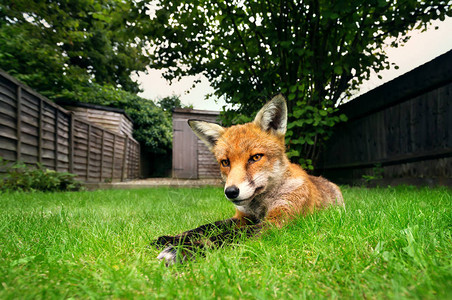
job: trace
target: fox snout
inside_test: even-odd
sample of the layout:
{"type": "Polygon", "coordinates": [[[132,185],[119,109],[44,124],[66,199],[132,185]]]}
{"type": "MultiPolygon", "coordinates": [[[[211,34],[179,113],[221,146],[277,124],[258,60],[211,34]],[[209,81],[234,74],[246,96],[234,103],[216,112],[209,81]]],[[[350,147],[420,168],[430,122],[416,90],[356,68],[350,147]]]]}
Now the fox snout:
{"type": "Polygon", "coordinates": [[[224,191],[227,198],[232,200],[238,197],[240,193],[240,190],[237,186],[233,185],[228,187],[224,191]]]}
{"type": "Polygon", "coordinates": [[[236,183],[228,183],[227,181],[224,191],[226,197],[232,202],[237,205],[245,201],[250,200],[259,193],[263,191],[265,184],[261,179],[258,186],[254,181],[250,182],[246,180],[238,184],[236,183]]]}

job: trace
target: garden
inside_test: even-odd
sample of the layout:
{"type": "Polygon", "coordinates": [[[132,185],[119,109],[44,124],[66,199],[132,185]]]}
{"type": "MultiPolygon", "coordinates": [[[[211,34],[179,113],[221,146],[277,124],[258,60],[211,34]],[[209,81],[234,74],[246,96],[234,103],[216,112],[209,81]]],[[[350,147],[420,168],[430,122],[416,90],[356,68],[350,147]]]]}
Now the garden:
{"type": "Polygon", "coordinates": [[[236,244],[206,251],[187,263],[168,267],[156,259],[159,250],[149,246],[150,241],[163,234],[176,234],[203,224],[230,217],[234,211],[232,205],[225,199],[221,188],[166,188],[42,193],[5,192],[0,195],[0,299],[23,298],[171,298],[189,299],[220,298],[232,299],[317,298],[401,298],[444,299],[452,297],[452,191],[447,188],[419,188],[406,186],[380,188],[342,187],[347,209],[333,208],[297,219],[282,229],[271,229],[258,238],[240,240],[236,244]]]}
{"type": "Polygon", "coordinates": [[[127,148],[127,138],[122,147],[115,148],[115,136],[105,152],[104,132],[91,136],[91,124],[82,130],[52,102],[73,101],[121,109],[134,123],[133,137],[141,146],[141,157],[149,160],[134,165],[143,177],[165,177],[170,173],[173,133],[171,113],[174,108],[191,108],[176,95],[142,97],[142,91],[156,87],[141,85],[138,77],[156,69],[168,83],[192,76],[194,86],[205,78],[213,89],[204,95],[207,101],[225,100],[220,117],[224,126],[249,122],[261,106],[277,92],[287,96],[288,113],[286,147],[290,159],[314,174],[324,149],[359,160],[343,163],[333,155],[330,171],[345,167],[350,174],[356,166],[370,169],[357,175],[361,184],[379,184],[392,169],[391,179],[401,178],[395,167],[398,158],[402,171],[431,186],[451,182],[449,118],[450,73],[442,59],[420,77],[412,77],[418,92],[432,93],[424,97],[404,83],[366,102],[361,116],[343,113],[340,105],[346,103],[374,73],[399,67],[387,56],[387,49],[405,45],[416,30],[424,31],[452,16],[451,1],[275,1],[224,1],[162,0],[154,2],[129,0],[43,1],[14,0],[0,5],[0,211],[0,299],[106,298],[119,299],[233,299],[378,298],[452,299],[452,189],[447,187],[382,186],[377,188],[342,186],[346,209],[334,207],[293,220],[283,228],[269,228],[258,237],[235,239],[233,244],[199,251],[191,260],[168,267],[156,258],[161,250],[150,244],[161,235],[174,235],[201,225],[231,217],[235,210],[219,187],[185,188],[151,188],[85,191],[86,182],[111,185],[116,170],[125,181],[126,150],[120,158],[118,150],[127,148]],[[335,128],[362,128],[366,133],[348,130],[336,148],[324,146],[334,139],[335,128]],[[87,156],[77,156],[70,144],[82,146],[87,156]],[[82,143],[70,136],[71,131],[87,137],[82,143]],[[112,167],[107,177],[103,163],[107,157],[112,167]],[[343,147],[361,144],[363,150],[349,151],[343,147]],[[397,102],[404,115],[388,104],[397,102]],[[389,110],[376,119],[371,113],[389,110]],[[368,124],[362,121],[362,115],[370,116],[368,124]],[[424,101],[406,104],[410,98],[424,101]],[[120,169],[113,167],[122,157],[120,169]],[[74,173],[85,169],[86,176],[74,173]]]}

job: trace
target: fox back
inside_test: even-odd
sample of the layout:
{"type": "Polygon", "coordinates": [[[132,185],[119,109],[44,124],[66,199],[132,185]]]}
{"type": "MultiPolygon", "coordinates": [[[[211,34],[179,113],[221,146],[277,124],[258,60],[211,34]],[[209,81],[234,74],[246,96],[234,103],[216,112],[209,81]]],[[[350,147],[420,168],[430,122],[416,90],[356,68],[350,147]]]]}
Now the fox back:
{"type": "Polygon", "coordinates": [[[265,220],[280,226],[295,216],[313,211],[333,204],[344,205],[343,197],[338,186],[321,177],[310,176],[298,165],[290,163],[285,151],[285,137],[287,121],[287,107],[285,99],[282,95],[277,95],[260,110],[253,122],[241,125],[237,125],[226,128],[217,124],[201,121],[189,120],[189,124],[195,133],[211,150],[219,163],[222,176],[225,182],[224,194],[236,206],[236,219],[249,218],[260,220],[265,220]]]}

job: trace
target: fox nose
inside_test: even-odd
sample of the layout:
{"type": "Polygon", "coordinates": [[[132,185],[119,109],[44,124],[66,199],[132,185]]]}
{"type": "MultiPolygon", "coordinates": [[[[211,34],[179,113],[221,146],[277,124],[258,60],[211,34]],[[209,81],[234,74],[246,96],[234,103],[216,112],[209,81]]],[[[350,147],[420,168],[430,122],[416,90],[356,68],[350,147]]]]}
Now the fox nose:
{"type": "Polygon", "coordinates": [[[233,199],[237,198],[240,192],[239,188],[237,186],[233,185],[234,186],[227,187],[225,190],[225,194],[229,199],[233,199]]]}

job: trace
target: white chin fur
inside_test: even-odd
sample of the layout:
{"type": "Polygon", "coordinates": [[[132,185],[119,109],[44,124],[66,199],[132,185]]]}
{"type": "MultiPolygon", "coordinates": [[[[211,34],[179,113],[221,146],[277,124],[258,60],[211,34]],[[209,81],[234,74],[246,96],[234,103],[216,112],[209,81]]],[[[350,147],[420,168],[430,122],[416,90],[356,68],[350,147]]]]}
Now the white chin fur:
{"type": "Polygon", "coordinates": [[[233,200],[246,200],[252,197],[255,191],[255,188],[250,186],[250,184],[246,181],[244,182],[243,182],[236,187],[238,187],[240,192],[238,197],[233,200]]]}
{"type": "Polygon", "coordinates": [[[242,206],[235,205],[236,209],[241,212],[245,214],[248,214],[252,215],[253,213],[253,212],[248,206],[249,202],[248,201],[242,206]]]}
{"type": "Polygon", "coordinates": [[[248,211],[246,206],[241,206],[235,205],[236,209],[243,213],[247,213],[247,211],[248,211]]]}
{"type": "MultiPolygon", "coordinates": [[[[238,197],[231,200],[246,200],[251,199],[254,195],[257,188],[260,188],[266,186],[267,182],[267,174],[264,172],[260,173],[258,173],[253,177],[254,185],[251,185],[249,181],[244,181],[236,186],[238,187],[238,188],[240,192],[239,193],[238,197]]],[[[231,186],[227,184],[226,184],[226,186],[231,186]]]]}

